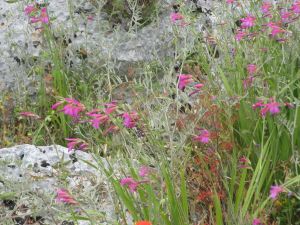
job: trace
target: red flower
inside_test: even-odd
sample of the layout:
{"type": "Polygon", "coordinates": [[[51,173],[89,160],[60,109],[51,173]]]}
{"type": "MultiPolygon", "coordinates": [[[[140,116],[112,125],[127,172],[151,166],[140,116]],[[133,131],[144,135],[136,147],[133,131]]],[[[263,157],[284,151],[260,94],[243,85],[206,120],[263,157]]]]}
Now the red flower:
{"type": "Polygon", "coordinates": [[[138,221],[134,224],[137,225],[151,225],[153,224],[149,221],[138,221]]]}

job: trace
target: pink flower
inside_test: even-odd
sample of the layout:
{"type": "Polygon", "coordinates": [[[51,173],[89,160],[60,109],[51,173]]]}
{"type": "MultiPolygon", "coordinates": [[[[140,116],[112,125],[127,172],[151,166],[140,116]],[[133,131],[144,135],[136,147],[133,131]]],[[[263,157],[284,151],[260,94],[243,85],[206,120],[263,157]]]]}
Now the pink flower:
{"type": "Polygon", "coordinates": [[[125,114],[124,112],[122,116],[123,118],[123,125],[128,128],[132,128],[136,126],[136,123],[138,119],[138,115],[137,112],[131,112],[129,113],[125,112],[125,114]]]}
{"type": "Polygon", "coordinates": [[[254,109],[261,108],[264,106],[264,103],[261,101],[258,102],[252,105],[253,110],[254,109]]]}
{"type": "Polygon", "coordinates": [[[208,130],[204,129],[203,129],[198,136],[194,137],[194,140],[197,141],[198,141],[205,144],[208,143],[209,143],[210,139],[210,132],[208,130]]]}
{"type": "Polygon", "coordinates": [[[52,111],[53,110],[57,110],[56,109],[65,102],[62,101],[60,101],[56,103],[51,106],[52,111]]]}
{"type": "Polygon", "coordinates": [[[173,13],[175,12],[171,13],[170,18],[173,23],[174,23],[178,20],[183,20],[184,18],[185,17],[181,14],[177,12],[178,13],[173,13]]]}
{"type": "Polygon", "coordinates": [[[228,4],[232,4],[236,1],[234,0],[226,0],[226,3],[228,4]]]}
{"type": "Polygon", "coordinates": [[[262,224],[260,220],[261,219],[255,218],[252,223],[252,225],[261,225],[262,224]]]}
{"type": "Polygon", "coordinates": [[[287,23],[289,23],[291,19],[290,18],[292,14],[290,13],[292,12],[286,12],[288,11],[284,12],[284,11],[280,13],[282,22],[287,23]]]}
{"type": "Polygon", "coordinates": [[[106,114],[110,114],[117,110],[117,106],[116,102],[117,103],[116,101],[111,101],[113,102],[107,103],[105,105],[106,109],[105,107],[105,112],[106,114]]]}
{"type": "Polygon", "coordinates": [[[247,72],[251,75],[255,74],[257,70],[257,66],[254,64],[251,64],[247,65],[247,72]]]}
{"type": "Polygon", "coordinates": [[[38,17],[31,17],[30,19],[30,23],[35,23],[40,22],[40,18],[38,17]]]}
{"type": "Polygon", "coordinates": [[[99,129],[99,127],[100,125],[105,123],[109,121],[110,119],[108,115],[97,113],[93,113],[93,111],[91,112],[85,113],[89,116],[93,118],[89,121],[93,124],[92,125],[95,129],[99,129]]]}
{"type": "Polygon", "coordinates": [[[191,96],[195,94],[200,92],[200,89],[205,85],[201,83],[197,83],[199,84],[195,84],[194,87],[196,90],[193,91],[188,95],[191,96]]]}
{"type": "Polygon", "coordinates": [[[284,192],[284,188],[280,186],[276,185],[275,186],[271,186],[270,191],[270,199],[271,197],[274,201],[280,193],[284,192]]]}
{"type": "Polygon", "coordinates": [[[25,7],[24,11],[26,15],[29,15],[33,12],[37,10],[34,5],[29,5],[25,7]]]}
{"type": "Polygon", "coordinates": [[[84,140],[77,138],[67,138],[64,140],[68,141],[67,145],[68,149],[69,152],[73,150],[77,145],[78,150],[86,150],[88,146],[88,145],[84,140]]]}
{"type": "Polygon", "coordinates": [[[188,84],[193,82],[192,75],[188,74],[181,74],[177,77],[179,78],[178,88],[183,91],[188,84]]]}
{"type": "Polygon", "coordinates": [[[32,112],[20,112],[19,115],[25,117],[27,117],[35,119],[40,119],[40,117],[34,113],[32,112]]]}
{"type": "Polygon", "coordinates": [[[125,178],[124,178],[120,180],[120,184],[123,186],[127,186],[129,188],[130,192],[136,192],[137,190],[138,185],[139,187],[139,182],[135,181],[132,177],[127,177],[125,178]]]}
{"type": "Polygon", "coordinates": [[[237,41],[241,41],[246,35],[247,37],[247,33],[241,30],[238,30],[235,36],[235,38],[237,41]]]}
{"type": "Polygon", "coordinates": [[[199,84],[195,84],[194,86],[196,89],[200,89],[205,85],[201,83],[197,83],[199,84]]]}
{"type": "MultiPolygon", "coordinates": [[[[33,23],[41,22],[42,23],[47,24],[49,23],[49,19],[47,11],[47,8],[43,7],[42,9],[41,7],[40,15],[36,17],[30,17],[30,22],[33,23]]],[[[26,10],[28,11],[29,13],[30,8],[26,10]]]]}
{"type": "Polygon", "coordinates": [[[79,117],[79,113],[84,111],[85,110],[85,106],[78,101],[74,99],[69,98],[65,98],[65,100],[67,103],[63,108],[61,111],[64,112],[65,115],[68,115],[76,119],[79,117]]]}
{"type": "Polygon", "coordinates": [[[271,115],[275,115],[279,113],[280,113],[280,109],[279,108],[280,104],[276,102],[272,99],[271,98],[271,102],[268,103],[264,105],[264,106],[261,110],[261,114],[263,117],[266,116],[266,115],[268,111],[271,115]]]}
{"type": "Polygon", "coordinates": [[[279,33],[284,33],[285,31],[275,23],[274,22],[270,22],[266,25],[270,28],[271,28],[271,34],[273,37],[277,35],[279,33]]]}
{"type": "Polygon", "coordinates": [[[272,4],[269,2],[263,2],[261,9],[262,13],[265,14],[269,14],[270,12],[270,8],[271,10],[272,4]]]}
{"type": "Polygon", "coordinates": [[[56,195],[57,193],[56,200],[57,202],[61,202],[71,204],[78,204],[77,200],[76,202],[75,200],[66,189],[61,188],[57,190],[56,195]]]}
{"type": "Polygon", "coordinates": [[[41,13],[40,20],[42,23],[47,24],[49,23],[49,19],[47,11],[47,7],[46,9],[45,7],[41,9],[41,13]]]}
{"type": "Polygon", "coordinates": [[[293,4],[291,8],[292,11],[296,14],[300,14],[300,0],[296,0],[293,4]]]}
{"type": "Polygon", "coordinates": [[[142,166],[139,170],[139,176],[144,177],[148,176],[150,172],[150,168],[146,166],[142,166]]]}
{"type": "Polygon", "coordinates": [[[248,28],[252,27],[256,24],[255,23],[256,18],[250,15],[249,14],[246,18],[242,18],[241,21],[242,22],[241,27],[245,29],[248,28]]]}
{"type": "Polygon", "coordinates": [[[270,99],[269,103],[264,104],[262,101],[260,101],[252,105],[252,109],[261,108],[260,112],[261,116],[265,117],[268,112],[272,115],[276,115],[276,114],[280,113],[280,105],[277,101],[276,103],[273,98],[270,98],[270,99]]]}

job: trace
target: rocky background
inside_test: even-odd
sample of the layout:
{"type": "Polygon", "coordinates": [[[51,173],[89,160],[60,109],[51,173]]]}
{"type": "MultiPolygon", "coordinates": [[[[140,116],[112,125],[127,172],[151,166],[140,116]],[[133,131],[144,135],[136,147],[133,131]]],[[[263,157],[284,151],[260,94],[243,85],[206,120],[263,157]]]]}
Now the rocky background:
{"type": "MultiPolygon", "coordinates": [[[[51,28],[57,38],[65,44],[66,60],[70,67],[80,67],[82,58],[78,56],[78,52],[83,51],[88,54],[88,58],[83,60],[93,67],[108,65],[112,65],[113,69],[122,73],[127,72],[128,67],[136,64],[140,62],[145,62],[153,60],[162,60],[167,56],[174,56],[174,50],[172,44],[174,38],[170,21],[170,14],[176,1],[168,0],[161,0],[159,9],[150,8],[157,11],[157,15],[155,21],[146,22],[144,27],[128,26],[129,21],[121,15],[116,20],[115,16],[111,18],[108,4],[104,1],[80,0],[69,1],[65,0],[53,0],[49,2],[48,11],[51,21],[51,28]]],[[[1,53],[0,64],[0,91],[22,91],[26,90],[32,92],[28,87],[34,85],[34,74],[27,66],[33,65],[42,56],[43,50],[43,40],[39,30],[35,30],[35,27],[29,24],[28,17],[24,13],[24,9],[26,5],[26,1],[13,1],[5,0],[0,2],[0,49],[1,53]]],[[[198,20],[193,23],[198,32],[202,32],[213,24],[214,16],[211,11],[216,8],[218,1],[198,1],[187,1],[198,15],[198,20]]],[[[188,29],[182,29],[179,34],[182,38],[187,37],[190,44],[194,41],[191,35],[187,35],[188,29]]]]}

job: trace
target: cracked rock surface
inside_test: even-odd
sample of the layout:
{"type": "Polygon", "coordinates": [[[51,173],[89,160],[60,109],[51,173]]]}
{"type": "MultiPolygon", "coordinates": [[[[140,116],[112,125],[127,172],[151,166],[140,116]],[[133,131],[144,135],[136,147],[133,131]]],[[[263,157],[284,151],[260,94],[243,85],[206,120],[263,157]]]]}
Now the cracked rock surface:
{"type": "MultiPolygon", "coordinates": [[[[40,147],[29,145],[20,145],[15,147],[0,149],[0,196],[3,201],[0,201],[0,218],[5,218],[5,215],[17,216],[24,219],[28,213],[42,217],[45,224],[55,224],[54,221],[64,221],[63,217],[58,218],[55,212],[60,207],[64,207],[64,204],[55,203],[55,193],[58,188],[66,188],[71,191],[75,199],[82,203],[83,206],[90,210],[97,210],[101,216],[98,221],[104,221],[98,224],[111,224],[114,216],[114,209],[105,175],[83,161],[87,161],[95,164],[95,161],[91,155],[81,151],[76,151],[70,154],[67,149],[61,146],[52,146],[40,147]],[[88,196],[95,205],[86,202],[82,196],[88,196]]],[[[82,221],[82,224],[89,224],[82,221]]]]}
{"type": "MultiPolygon", "coordinates": [[[[137,29],[133,27],[128,31],[123,29],[121,24],[114,27],[107,18],[109,16],[101,10],[101,5],[96,7],[92,1],[80,0],[71,1],[65,0],[49,0],[48,12],[51,23],[51,29],[56,37],[67,40],[67,45],[65,50],[68,57],[67,61],[72,63],[74,69],[80,69],[82,59],[78,58],[77,52],[82,48],[86,51],[88,56],[84,63],[92,67],[108,65],[118,73],[122,74],[129,66],[133,66],[141,62],[148,62],[152,60],[157,60],[161,61],[167,57],[173,57],[174,53],[173,44],[174,37],[173,32],[174,27],[170,21],[169,16],[173,9],[172,8],[173,1],[167,0],[160,1],[161,6],[158,16],[149,24],[144,27],[137,29]]],[[[1,53],[0,62],[0,92],[7,91],[17,91],[21,92],[26,91],[33,96],[37,91],[33,88],[36,82],[33,71],[30,70],[36,61],[42,56],[45,49],[45,44],[41,34],[34,25],[30,24],[27,17],[24,13],[25,1],[17,1],[10,3],[1,0],[0,5],[0,49],[1,53]]],[[[193,24],[198,32],[202,32],[204,26],[211,17],[206,14],[214,1],[210,1],[209,5],[206,1],[187,1],[187,4],[191,4],[197,7],[203,6],[203,13],[199,13],[199,17],[193,24]]],[[[188,29],[180,28],[179,32],[180,38],[188,37],[188,41],[191,47],[194,40],[192,39],[188,29]]]]}

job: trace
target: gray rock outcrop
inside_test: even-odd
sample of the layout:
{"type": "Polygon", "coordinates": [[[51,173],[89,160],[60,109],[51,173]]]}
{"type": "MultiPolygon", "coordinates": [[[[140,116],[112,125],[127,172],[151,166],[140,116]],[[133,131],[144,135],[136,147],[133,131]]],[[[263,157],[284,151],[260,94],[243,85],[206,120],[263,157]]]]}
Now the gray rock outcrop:
{"type": "MultiPolygon", "coordinates": [[[[97,164],[91,155],[81,151],[77,151],[70,153],[66,148],[56,145],[57,146],[38,147],[30,145],[20,145],[10,148],[0,149],[0,221],[6,221],[8,225],[12,218],[24,219],[29,215],[35,215],[43,218],[43,224],[58,224],[67,219],[60,215],[59,210],[64,210],[64,204],[55,202],[56,189],[61,188],[67,188],[72,194],[77,201],[81,203],[81,207],[87,210],[95,210],[100,217],[97,224],[111,224],[114,217],[114,209],[112,199],[110,195],[107,179],[105,175],[89,165],[86,162],[97,164]],[[11,202],[14,204],[7,206],[7,202],[11,202]],[[103,220],[103,223],[98,222],[103,220]]],[[[80,224],[91,224],[83,221],[80,224]]]]}

